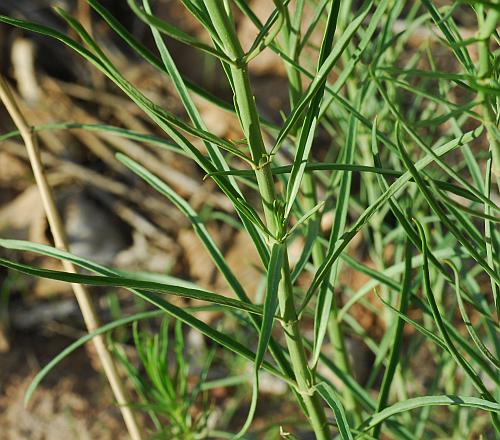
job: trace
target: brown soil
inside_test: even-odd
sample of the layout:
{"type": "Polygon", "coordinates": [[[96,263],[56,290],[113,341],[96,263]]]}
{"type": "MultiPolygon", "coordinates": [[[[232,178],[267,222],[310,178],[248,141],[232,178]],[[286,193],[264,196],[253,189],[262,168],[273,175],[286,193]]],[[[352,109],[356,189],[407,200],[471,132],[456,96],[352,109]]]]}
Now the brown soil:
{"type": "Polygon", "coordinates": [[[8,353],[0,354],[0,424],[0,440],[61,440],[74,439],[89,440],[93,439],[104,440],[121,438],[125,435],[119,410],[113,403],[112,395],[102,375],[90,367],[89,357],[84,350],[77,351],[55,368],[34,393],[28,407],[24,405],[25,392],[37,371],[72,341],[68,338],[54,335],[16,334],[10,342],[12,347],[8,353]]]}

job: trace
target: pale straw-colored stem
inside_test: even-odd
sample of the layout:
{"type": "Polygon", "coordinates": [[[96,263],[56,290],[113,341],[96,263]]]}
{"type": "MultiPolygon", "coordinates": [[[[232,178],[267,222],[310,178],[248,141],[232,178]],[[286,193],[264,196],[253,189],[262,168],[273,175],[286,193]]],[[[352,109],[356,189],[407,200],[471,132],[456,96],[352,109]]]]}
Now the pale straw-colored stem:
{"type": "MultiPolygon", "coordinates": [[[[36,182],[40,192],[44,209],[54,241],[56,247],[62,250],[68,251],[68,242],[59,213],[56,206],[53,194],[46,177],[43,168],[36,136],[19,109],[6,81],[0,75],[0,98],[18,129],[25,144],[36,182]]],[[[96,335],[93,340],[96,351],[120,409],[129,433],[132,440],[141,440],[142,436],[134,414],[130,408],[124,385],[119,375],[113,359],[106,345],[104,335],[96,335]]],[[[92,332],[100,326],[90,295],[85,286],[78,284],[71,284],[88,331],[92,332]]],[[[64,268],[67,272],[76,273],[76,268],[70,261],[62,260],[64,268]]]]}

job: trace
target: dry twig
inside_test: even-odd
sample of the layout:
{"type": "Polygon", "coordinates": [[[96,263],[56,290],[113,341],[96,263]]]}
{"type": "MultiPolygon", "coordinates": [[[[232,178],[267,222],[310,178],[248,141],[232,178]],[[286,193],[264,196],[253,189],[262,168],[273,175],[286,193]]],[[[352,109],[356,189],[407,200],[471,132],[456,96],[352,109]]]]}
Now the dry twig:
{"type": "MultiPolygon", "coordinates": [[[[18,107],[5,79],[0,76],[0,97],[21,134],[26,147],[37,185],[40,191],[44,208],[56,247],[63,250],[68,250],[68,245],[61,219],[56,207],[53,194],[43,170],[37,139],[18,107]]],[[[125,388],[119,376],[114,362],[101,334],[93,338],[94,345],[123,416],[126,425],[132,440],[138,440],[142,438],[140,430],[127,398],[125,388]]],[[[97,329],[100,325],[88,291],[82,284],[71,284],[89,333],[97,329]]],[[[63,264],[66,271],[76,273],[76,268],[71,262],[63,260],[63,264]]]]}

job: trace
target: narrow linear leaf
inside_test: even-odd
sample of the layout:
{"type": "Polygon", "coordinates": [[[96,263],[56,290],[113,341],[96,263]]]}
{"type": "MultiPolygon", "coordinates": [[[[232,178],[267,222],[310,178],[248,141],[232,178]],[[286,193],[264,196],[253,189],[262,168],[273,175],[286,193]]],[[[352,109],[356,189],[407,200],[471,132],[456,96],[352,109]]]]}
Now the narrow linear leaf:
{"type": "Polygon", "coordinates": [[[263,314],[260,306],[254,305],[213,293],[205,290],[189,288],[182,286],[169,285],[152,281],[140,280],[133,278],[127,278],[123,276],[100,276],[86,275],[45,269],[41,269],[31,266],[13,262],[0,257],[0,265],[29,275],[72,283],[99,286],[123,287],[141,289],[152,291],[156,291],[181,297],[200,300],[235,308],[259,315],[263,314]]]}
{"type": "Polygon", "coordinates": [[[421,333],[432,341],[439,347],[444,350],[448,350],[444,340],[431,331],[427,329],[414,320],[410,318],[405,314],[404,314],[382,298],[376,289],[374,289],[375,294],[382,303],[393,312],[402,320],[412,326],[421,333]]]}
{"type": "Polygon", "coordinates": [[[315,386],[317,390],[322,397],[329,406],[333,410],[339,431],[342,439],[345,440],[353,440],[351,432],[343,406],[339,398],[334,390],[332,386],[325,382],[322,382],[315,386]]]}
{"type": "MultiPolygon", "coordinates": [[[[161,72],[168,74],[161,60],[156,57],[153,53],[139,42],[113,15],[96,0],[87,0],[91,6],[104,20],[114,32],[139,55],[145,60],[161,72]]],[[[202,98],[219,108],[234,115],[235,111],[233,104],[225,101],[216,96],[204,88],[186,79],[184,79],[187,88],[202,98]]],[[[266,128],[272,132],[277,132],[277,128],[270,122],[262,119],[261,122],[266,128]]]]}
{"type": "Polygon", "coordinates": [[[132,171],[147,182],[156,190],[169,199],[189,220],[193,228],[214,262],[236,294],[241,300],[249,303],[250,301],[246,293],[237,278],[226,263],[223,255],[216,245],[205,226],[200,220],[198,215],[188,203],[174,191],[171,187],[133,160],[121,154],[117,154],[117,159],[132,171]]]}
{"type": "Polygon", "coordinates": [[[95,330],[81,337],[52,358],[50,362],[39,371],[30,383],[25,393],[24,400],[25,407],[28,404],[34,392],[46,376],[64,359],[80,347],[98,335],[106,333],[130,323],[162,316],[167,312],[161,311],[150,311],[132,315],[124,318],[119,319],[102,326],[95,330]]]}
{"type": "Polygon", "coordinates": [[[498,283],[500,283],[500,275],[491,267],[489,265],[466,236],[464,236],[458,228],[449,218],[440,207],[429,188],[424,184],[422,178],[411,161],[398,135],[399,131],[397,129],[398,145],[403,162],[413,177],[421,192],[433,210],[461,243],[482,268],[498,283]]]}
{"type": "MultiPolygon", "coordinates": [[[[304,171],[349,171],[359,173],[365,172],[394,177],[400,177],[406,172],[392,169],[376,167],[355,164],[335,163],[307,163],[304,171]]],[[[431,178],[430,180],[439,188],[465,198],[474,202],[482,202],[475,195],[466,189],[448,182],[431,178]]],[[[234,176],[253,177],[255,173],[251,170],[243,170],[229,169],[231,170],[218,171],[207,173],[207,177],[222,176],[234,176]]],[[[290,173],[292,169],[292,165],[287,165],[271,168],[272,175],[278,175],[290,173]]]]}
{"type": "Polygon", "coordinates": [[[273,148],[273,153],[277,150],[296,123],[307,106],[318,92],[323,89],[325,82],[327,76],[342,54],[356,32],[361,25],[368,14],[372,3],[368,1],[364,3],[360,12],[352,21],[342,35],[330,54],[326,58],[317,72],[307,91],[292,112],[283,125],[273,148]]]}
{"type": "MultiPolygon", "coordinates": [[[[237,341],[225,334],[213,328],[202,321],[196,318],[189,313],[189,308],[182,309],[170,303],[158,295],[142,290],[127,288],[132,293],[171,315],[199,331],[210,339],[215,341],[224,347],[248,360],[253,362],[255,358],[255,354],[237,341]]],[[[120,272],[98,264],[65,251],[60,250],[49,246],[25,241],[0,239],[0,246],[10,249],[29,251],[49,256],[63,260],[72,261],[75,265],[101,275],[113,277],[118,277],[122,275],[120,272]]],[[[292,380],[288,374],[289,368],[283,368],[288,373],[283,373],[264,360],[261,366],[267,371],[283,380],[294,388],[297,384],[292,380]]]]}
{"type": "Polygon", "coordinates": [[[306,222],[312,216],[324,207],[326,201],[322,201],[318,203],[312,208],[303,214],[296,222],[288,232],[285,237],[286,238],[292,235],[295,231],[298,228],[306,222]]]}
{"type": "Polygon", "coordinates": [[[432,406],[455,406],[475,408],[494,413],[500,413],[500,405],[495,402],[491,402],[480,398],[451,395],[441,395],[437,396],[426,396],[409,399],[403,402],[399,402],[370,417],[365,423],[364,430],[368,430],[385,420],[395,415],[421,407],[432,406]]]}
{"type": "MultiPolygon", "coordinates": [[[[318,87],[310,102],[308,111],[303,122],[294,159],[289,182],[288,181],[286,196],[286,204],[284,216],[287,220],[301,185],[302,179],[310,153],[318,120],[318,116],[326,82],[327,71],[324,76],[323,81],[318,87]]],[[[318,75],[330,52],[332,51],[333,39],[335,33],[340,5],[340,0],[333,0],[331,5],[319,55],[317,71],[318,75]]],[[[338,51],[337,59],[340,57],[347,44],[338,51]]],[[[330,63],[330,71],[334,67],[336,60],[330,63]]]]}
{"type": "Polygon", "coordinates": [[[449,16],[447,21],[444,18],[431,0],[422,0],[422,2],[429,11],[432,18],[436,24],[443,33],[447,41],[452,45],[454,54],[467,71],[472,74],[474,71],[474,65],[466,48],[460,47],[457,44],[459,37],[455,36],[453,30],[453,26],[449,26],[452,20],[449,16]]]}
{"type": "MultiPolygon", "coordinates": [[[[396,371],[396,368],[400,360],[400,355],[404,326],[404,320],[400,317],[407,314],[408,307],[411,294],[411,261],[412,257],[411,250],[411,242],[407,237],[405,247],[405,268],[402,286],[400,293],[401,298],[400,300],[399,313],[394,326],[394,335],[392,340],[389,358],[382,382],[377,405],[377,413],[386,408],[392,382],[396,371]]],[[[382,426],[382,422],[375,427],[373,434],[374,438],[379,438],[382,426]]]]}
{"type": "MultiPolygon", "coordinates": [[[[406,233],[414,245],[418,248],[420,247],[421,243],[418,232],[414,228],[411,222],[406,216],[403,209],[399,205],[398,201],[394,198],[390,198],[388,202],[391,210],[406,233]]],[[[489,310],[475,300],[468,291],[461,287],[461,291],[467,301],[486,319],[490,320],[489,314],[489,310]]],[[[436,252],[436,256],[433,252],[429,254],[429,258],[432,263],[447,280],[452,283],[454,282],[442,263],[437,258],[437,253],[444,251],[442,250],[436,252]]],[[[381,166],[381,163],[378,150],[377,139],[374,127],[372,131],[372,153],[374,158],[374,162],[377,166],[381,166]]],[[[383,179],[379,177],[378,181],[382,191],[386,191],[389,188],[387,182],[383,179]]],[[[457,252],[453,249],[449,249],[451,252],[450,256],[457,252]]],[[[439,258],[450,258],[443,255],[439,258]]],[[[377,277],[377,274],[372,274],[372,277],[377,277]]],[[[454,326],[449,329],[453,330],[454,326]]]]}
{"type": "MultiPolygon", "coordinates": [[[[353,226],[340,239],[335,247],[326,257],[324,262],[317,271],[305,296],[299,311],[302,312],[309,302],[313,295],[329,272],[330,268],[349,243],[380,207],[389,200],[411,180],[411,174],[406,172],[381,194],[378,199],[365,209],[353,226]]],[[[466,133],[462,136],[436,148],[434,152],[437,156],[443,155],[464,143],[468,143],[482,132],[482,128],[466,133]]],[[[433,157],[428,154],[414,164],[416,170],[423,170],[427,165],[433,161],[433,157]]]]}
{"type": "MultiPolygon", "coordinates": [[[[333,289],[336,284],[340,261],[338,258],[330,268],[330,273],[325,275],[323,283],[320,288],[315,311],[314,332],[314,348],[311,361],[311,365],[316,365],[319,359],[319,354],[326,334],[328,322],[330,318],[332,307],[334,305],[333,289]]],[[[335,207],[335,215],[330,234],[327,254],[331,253],[345,229],[347,219],[349,203],[351,199],[351,191],[352,173],[346,171],[342,171],[338,195],[335,207]]],[[[347,137],[345,149],[342,161],[347,164],[352,164],[354,160],[355,149],[357,136],[358,121],[352,114],[349,120],[347,137]]],[[[366,90],[364,87],[356,96],[355,108],[359,111],[361,104],[361,100],[366,90]]],[[[330,185],[333,186],[333,180],[330,185]]]]}
{"type": "Polygon", "coordinates": [[[331,95],[329,99],[324,101],[320,110],[320,119],[324,114],[331,106],[332,102],[350,77],[352,77],[352,72],[359,63],[362,55],[364,54],[366,50],[373,42],[373,38],[375,33],[379,27],[381,21],[388,6],[389,2],[386,0],[381,0],[378,5],[377,8],[371,17],[367,28],[364,30],[361,41],[355,45],[354,51],[350,54],[349,58],[342,71],[339,75],[333,86],[327,88],[329,94],[331,95]]]}
{"type": "Polygon", "coordinates": [[[283,243],[275,243],[272,248],[267,277],[267,286],[265,300],[263,308],[263,315],[261,328],[255,362],[255,370],[259,369],[264,358],[265,353],[270,339],[278,303],[278,290],[281,278],[281,273],[286,245],[283,243]]]}
{"type": "MultiPolygon", "coordinates": [[[[192,209],[186,205],[164,181],[149,171],[144,167],[125,155],[117,152],[116,158],[160,193],[167,197],[183,211],[190,219],[194,225],[200,223],[196,215],[192,209]]],[[[250,205],[246,202],[244,198],[231,192],[228,196],[242,217],[248,221],[250,225],[259,229],[267,235],[271,235],[258,215],[250,205]]],[[[254,237],[252,234],[252,229],[249,229],[249,233],[254,240],[264,262],[269,260],[267,255],[260,245],[262,241],[261,237],[254,237]]],[[[237,280],[235,278],[230,282],[232,287],[236,287],[241,293],[241,289],[236,286],[237,280]]],[[[227,268],[225,275],[231,277],[227,268]]],[[[199,232],[204,235],[203,231],[200,228],[199,232]]],[[[218,260],[221,264],[223,262],[218,260]]]]}
{"type": "Polygon", "coordinates": [[[127,2],[130,7],[137,17],[150,26],[162,33],[191,47],[194,47],[208,54],[216,57],[227,63],[233,63],[234,61],[221,51],[214,48],[200,41],[196,38],[182,31],[176,27],[150,14],[145,12],[136,4],[135,0],[128,0],[127,2]]]}
{"type": "Polygon", "coordinates": [[[492,354],[482,341],[475,329],[468,315],[461,295],[460,286],[460,276],[457,268],[450,259],[444,262],[449,265],[452,269],[454,273],[455,279],[455,290],[457,301],[462,318],[471,337],[473,341],[476,345],[479,350],[497,369],[500,369],[500,363],[498,359],[492,354]]]}
{"type": "Polygon", "coordinates": [[[274,318],[278,304],[278,289],[281,278],[281,269],[283,265],[284,252],[287,246],[283,243],[275,243],[272,248],[267,277],[267,287],[263,311],[263,315],[254,365],[254,374],[252,390],[252,397],[248,414],[244,425],[236,436],[236,438],[241,438],[248,430],[253,420],[257,404],[259,391],[259,371],[265,356],[270,339],[274,322],[274,318]]]}
{"type": "MultiPolygon", "coordinates": [[[[424,291],[428,301],[435,322],[440,332],[449,352],[457,364],[460,365],[482,396],[492,402],[496,402],[494,398],[484,384],[479,376],[458,351],[450,337],[442,318],[442,314],[436,302],[432,291],[429,273],[428,257],[429,251],[425,234],[423,227],[415,218],[414,221],[418,229],[421,241],[422,251],[424,257],[422,270],[424,281],[424,291]]],[[[500,432],[500,421],[498,415],[492,414],[492,420],[498,432],[500,432]]]]}
{"type": "MultiPolygon", "coordinates": [[[[375,76],[372,76],[377,85],[378,89],[390,111],[395,117],[399,125],[405,129],[405,130],[425,153],[434,157],[434,161],[451,177],[460,183],[465,188],[472,193],[486,205],[490,206],[497,211],[500,211],[500,208],[480,191],[472,185],[464,178],[457,173],[448,163],[440,158],[435,152],[434,148],[430,148],[410,126],[404,119],[388,95],[386,90],[375,76]]],[[[400,146],[396,145],[397,149],[400,150],[400,146]]]]}

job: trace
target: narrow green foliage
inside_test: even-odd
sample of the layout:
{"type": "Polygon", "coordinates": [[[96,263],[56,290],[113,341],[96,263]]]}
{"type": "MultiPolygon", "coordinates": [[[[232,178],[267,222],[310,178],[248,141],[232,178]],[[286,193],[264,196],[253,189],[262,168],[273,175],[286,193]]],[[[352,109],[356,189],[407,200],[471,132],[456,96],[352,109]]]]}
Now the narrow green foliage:
{"type": "Polygon", "coordinates": [[[340,433],[343,440],[352,440],[353,438],[345,413],[344,409],[340,400],[338,396],[333,389],[332,386],[324,382],[320,382],[317,386],[319,392],[323,398],[328,404],[333,411],[337,422],[338,429],[340,433]]]}
{"type": "MultiPolygon", "coordinates": [[[[391,346],[391,350],[387,366],[384,375],[378,400],[377,411],[379,412],[386,407],[392,382],[393,382],[395,373],[400,360],[400,356],[402,341],[404,326],[404,321],[401,317],[407,315],[408,306],[410,297],[411,281],[411,245],[408,238],[405,247],[405,269],[403,277],[403,281],[400,294],[400,304],[397,318],[393,326],[393,340],[391,346]]],[[[374,428],[373,435],[374,438],[379,438],[382,426],[382,422],[374,428]]]]}
{"type": "Polygon", "coordinates": [[[459,406],[476,408],[496,414],[500,412],[500,404],[478,398],[450,395],[445,395],[443,396],[429,396],[414,398],[403,402],[399,402],[385,409],[371,417],[368,421],[364,429],[367,430],[373,427],[392,416],[402,412],[409,411],[420,407],[435,406],[459,406]]]}
{"type": "Polygon", "coordinates": [[[79,274],[38,268],[24,264],[16,263],[0,258],[0,266],[6,267],[27,274],[45,278],[73,283],[97,286],[107,286],[126,287],[130,288],[161,292],[177,296],[205,301],[227,306],[257,314],[262,314],[262,309],[257,306],[210,292],[199,289],[193,289],[186,287],[173,285],[169,285],[152,281],[129,278],[122,274],[116,277],[112,276],[96,276],[79,274]]]}
{"type": "Polygon", "coordinates": [[[256,408],[259,389],[259,372],[270,340],[273,327],[275,314],[278,306],[278,290],[281,277],[281,269],[283,265],[283,261],[285,246],[281,243],[275,243],[272,248],[270,261],[269,262],[266,293],[263,311],[263,317],[261,325],[259,338],[254,365],[254,376],[252,398],[248,415],[245,423],[237,436],[238,438],[245,434],[250,427],[254,417],[256,408]]]}
{"type": "MultiPolygon", "coordinates": [[[[122,152],[118,139],[129,139],[148,148],[168,168],[185,169],[226,203],[211,204],[211,198],[186,198],[181,189],[142,162],[138,154],[116,152],[116,176],[122,188],[139,182],[146,199],[150,190],[188,221],[178,226],[192,229],[206,252],[211,282],[200,287],[191,279],[179,279],[176,264],[173,273],[151,273],[107,267],[50,246],[0,238],[0,248],[7,251],[0,260],[9,277],[14,273],[113,289],[112,321],[68,346],[39,372],[27,390],[26,403],[55,366],[96,335],[107,334],[109,346],[134,390],[133,408],[148,418],[144,434],[156,438],[261,438],[314,436],[320,440],[447,438],[490,436],[500,433],[499,385],[500,247],[498,192],[500,179],[498,27],[500,12],[499,1],[467,0],[452,3],[378,0],[273,0],[263,18],[255,3],[242,0],[180,0],[174,15],[151,0],[130,0],[123,2],[135,24],[133,30],[96,0],[86,0],[95,13],[91,29],[67,11],[56,7],[58,29],[17,17],[0,16],[1,24],[57,41],[100,72],[105,93],[122,95],[138,107],[141,130],[115,122],[55,121],[32,127],[33,135],[41,134],[41,149],[64,129],[94,132],[122,152]],[[86,272],[72,273],[37,268],[29,261],[13,262],[17,251],[73,263],[86,272]],[[161,78],[154,93],[147,92],[122,64],[122,59],[161,78]],[[266,373],[289,386],[289,393],[261,398],[266,373]],[[228,119],[236,140],[212,131],[211,110],[228,119]],[[193,363],[186,327],[202,334],[207,346],[193,363]],[[237,259],[254,261],[255,283],[249,283],[231,259],[235,252],[237,259]],[[113,290],[120,286],[138,308],[125,317],[113,290]],[[273,89],[262,88],[263,73],[274,78],[273,89]],[[223,400],[215,397],[219,387],[232,387],[223,400]],[[237,247],[245,235],[253,249],[237,247]],[[202,311],[216,312],[216,318],[208,321],[202,311]],[[237,407],[249,410],[243,420],[237,407]],[[115,55],[126,46],[126,58],[115,55]],[[257,252],[255,258],[237,252],[257,252]],[[103,45],[113,40],[113,51],[103,45]]],[[[8,153],[24,157],[17,144],[21,134],[15,130],[0,134],[8,153]]],[[[158,220],[134,197],[132,206],[158,228],[164,225],[158,220]]],[[[77,165],[60,158],[46,165],[50,173],[60,164],[70,170],[77,165]]],[[[97,111],[101,102],[85,103],[97,111]]],[[[182,267],[182,274],[194,273],[190,267],[182,267]]]]}
{"type": "Polygon", "coordinates": [[[149,311],[122,318],[104,325],[98,329],[83,336],[71,344],[65,349],[58,354],[46,365],[39,371],[30,383],[25,393],[24,400],[25,405],[28,405],[35,390],[43,380],[53,369],[57,365],[65,358],[98,335],[103,334],[124,326],[130,323],[153,318],[160,316],[166,312],[160,311],[149,311]]]}
{"type": "Polygon", "coordinates": [[[402,144],[398,137],[398,142],[403,161],[415,180],[420,190],[433,210],[461,243],[462,243],[472,256],[497,283],[500,282],[500,275],[486,262],[484,258],[470,242],[470,238],[463,234],[457,226],[452,222],[438,203],[431,191],[423,184],[423,180],[410,160],[402,144]]]}
{"type": "Polygon", "coordinates": [[[277,243],[273,245],[268,271],[267,286],[265,300],[263,310],[263,315],[258,346],[256,357],[255,368],[257,371],[260,367],[262,362],[270,339],[277,308],[278,306],[278,289],[281,278],[281,269],[283,262],[285,247],[282,243],[277,243]]]}
{"type": "MultiPolygon", "coordinates": [[[[362,10],[345,31],[331,52],[320,64],[320,66],[313,80],[301,100],[293,110],[292,113],[285,122],[282,128],[273,148],[273,154],[277,150],[304,111],[306,107],[315,97],[323,89],[327,75],[330,73],[333,67],[340,57],[355,33],[367,15],[370,10],[371,2],[367,1],[363,6],[362,10]]],[[[335,29],[335,24],[337,16],[336,12],[329,16],[332,18],[331,29],[333,32],[335,29]]],[[[328,43],[328,39],[324,41],[328,43]]],[[[309,134],[309,130],[305,133],[309,134]]]]}
{"type": "Polygon", "coordinates": [[[455,276],[455,280],[456,288],[455,290],[457,301],[462,318],[473,341],[476,345],[479,350],[497,369],[500,369],[500,365],[499,361],[490,351],[484,344],[479,336],[470,320],[465,307],[462,297],[460,289],[460,276],[458,270],[454,264],[450,260],[445,262],[451,267],[453,271],[455,276]]]}
{"type": "MultiPolygon", "coordinates": [[[[289,181],[287,187],[285,218],[287,218],[292,208],[299,190],[312,145],[316,128],[319,110],[323,96],[324,87],[326,80],[326,75],[321,83],[320,83],[309,105],[309,107],[300,131],[299,139],[289,181]]],[[[329,11],[329,15],[319,55],[317,73],[318,75],[330,52],[332,51],[333,39],[335,32],[339,9],[339,0],[333,0],[329,11]]],[[[331,69],[335,65],[332,62],[331,69]]],[[[341,56],[340,50],[338,56],[341,56]]]]}
{"type": "MultiPolygon", "coordinates": [[[[199,331],[203,334],[242,357],[254,361],[255,355],[253,352],[233,338],[213,328],[197,318],[187,309],[183,309],[172,304],[165,300],[160,296],[146,291],[127,287],[130,292],[150,303],[156,307],[199,331]]],[[[63,260],[67,260],[84,269],[103,275],[103,277],[95,277],[102,279],[106,277],[120,277],[121,272],[111,269],[64,251],[49,246],[22,241],[0,239],[0,245],[5,248],[33,252],[63,260]]],[[[267,362],[263,361],[263,368],[271,372],[287,382],[295,386],[293,380],[289,380],[287,376],[282,374],[267,362]]],[[[13,264],[11,261],[6,263],[13,264]]]]}
{"type": "Polygon", "coordinates": [[[137,5],[135,0],[128,0],[128,3],[131,8],[138,17],[153,28],[162,33],[163,33],[172,38],[216,57],[225,62],[232,63],[237,62],[226,55],[226,54],[204,43],[164,21],[157,18],[149,13],[142,11],[137,5]]]}
{"type": "MultiPolygon", "coordinates": [[[[435,300],[432,290],[429,275],[428,256],[429,252],[424,230],[422,226],[415,218],[414,221],[417,226],[422,244],[422,249],[424,260],[423,268],[424,288],[433,316],[435,322],[446,344],[448,350],[455,361],[462,367],[482,396],[492,402],[496,402],[494,398],[488,390],[477,373],[473,370],[469,364],[458,351],[453,343],[443,322],[442,315],[435,300]]],[[[492,419],[496,429],[500,434],[500,420],[498,415],[493,414],[492,419]]]]}

